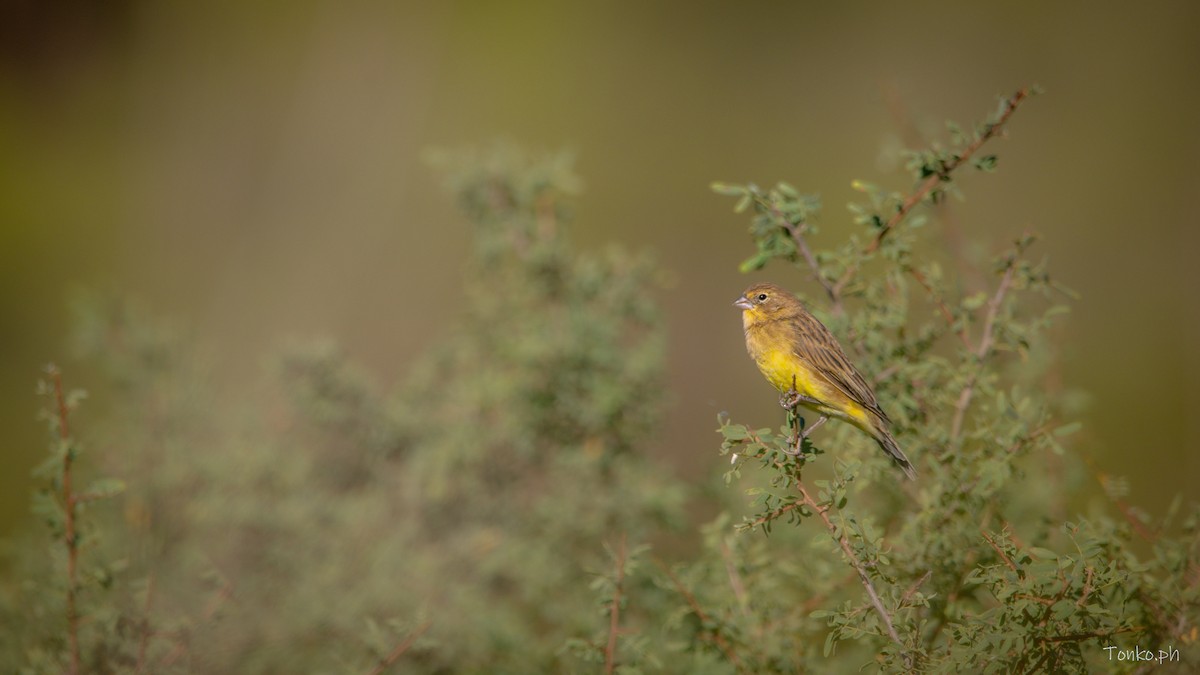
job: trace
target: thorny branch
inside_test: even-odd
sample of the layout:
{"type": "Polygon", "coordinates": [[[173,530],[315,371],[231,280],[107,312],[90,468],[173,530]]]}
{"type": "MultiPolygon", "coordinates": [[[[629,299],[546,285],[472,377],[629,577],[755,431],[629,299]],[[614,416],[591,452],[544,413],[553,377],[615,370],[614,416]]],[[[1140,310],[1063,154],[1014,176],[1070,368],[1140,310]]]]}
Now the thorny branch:
{"type": "MultiPolygon", "coordinates": [[[[938,219],[944,225],[941,229],[954,259],[958,265],[960,275],[966,279],[968,288],[976,289],[984,286],[984,281],[977,266],[966,263],[970,258],[967,251],[966,240],[961,223],[955,218],[948,202],[943,200],[934,205],[938,213],[938,219]]],[[[881,82],[880,86],[884,102],[903,141],[909,147],[920,147],[928,145],[930,140],[915,123],[911,114],[897,87],[892,83],[881,82]]]]}
{"type": "MultiPolygon", "coordinates": [[[[903,201],[887,222],[880,226],[875,235],[863,251],[864,256],[872,254],[879,249],[885,237],[938,185],[949,180],[950,175],[967,161],[989,140],[998,134],[1019,106],[1032,92],[1031,88],[1024,86],[1005,101],[1004,109],[996,121],[987,124],[977,138],[952,159],[941,166],[939,171],[931,175],[919,184],[915,191],[903,201]]],[[[840,312],[842,291],[857,273],[861,262],[856,262],[848,267],[829,292],[835,304],[835,310],[840,312]]]]}

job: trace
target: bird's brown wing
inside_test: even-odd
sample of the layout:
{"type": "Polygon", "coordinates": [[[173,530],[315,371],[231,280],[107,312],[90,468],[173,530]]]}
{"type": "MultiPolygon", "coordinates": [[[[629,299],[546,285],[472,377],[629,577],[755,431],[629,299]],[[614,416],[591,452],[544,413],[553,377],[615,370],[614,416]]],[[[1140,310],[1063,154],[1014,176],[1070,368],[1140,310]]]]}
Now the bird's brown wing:
{"type": "Polygon", "coordinates": [[[856,368],[852,365],[833,335],[820,321],[810,314],[806,313],[791,318],[798,335],[793,348],[795,354],[808,363],[823,377],[849,398],[879,416],[882,420],[887,421],[888,417],[878,405],[874,392],[856,368]]]}

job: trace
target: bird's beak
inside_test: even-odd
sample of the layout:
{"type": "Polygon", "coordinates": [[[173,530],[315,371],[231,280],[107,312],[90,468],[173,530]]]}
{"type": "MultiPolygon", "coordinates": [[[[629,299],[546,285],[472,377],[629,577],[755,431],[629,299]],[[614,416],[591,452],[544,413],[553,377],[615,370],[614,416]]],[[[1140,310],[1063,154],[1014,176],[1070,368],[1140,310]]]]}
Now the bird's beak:
{"type": "Polygon", "coordinates": [[[744,297],[740,297],[732,304],[735,306],[740,308],[744,310],[748,310],[752,308],[752,304],[749,299],[744,297]]]}

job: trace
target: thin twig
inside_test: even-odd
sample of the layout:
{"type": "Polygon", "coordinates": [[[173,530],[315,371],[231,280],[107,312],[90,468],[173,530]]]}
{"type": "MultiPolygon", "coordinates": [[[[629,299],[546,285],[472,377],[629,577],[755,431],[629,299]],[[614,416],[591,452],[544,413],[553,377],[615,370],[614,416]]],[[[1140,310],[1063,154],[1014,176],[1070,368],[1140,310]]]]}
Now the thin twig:
{"type": "Polygon", "coordinates": [[[785,513],[794,510],[800,504],[793,502],[780,507],[746,524],[745,527],[749,529],[753,529],[776,519],[785,513]]]}
{"type": "Polygon", "coordinates": [[[781,220],[796,246],[810,268],[814,277],[822,287],[836,306],[840,306],[840,299],[833,286],[825,277],[812,251],[803,235],[803,230],[807,228],[805,223],[793,224],[772,205],[772,212],[781,220]]]}
{"type": "Polygon", "coordinates": [[[1083,641],[1095,638],[1109,638],[1118,634],[1141,631],[1145,627],[1137,626],[1128,626],[1105,632],[1099,631],[1061,635],[1049,636],[1034,636],[1033,639],[1038,642],[1048,643],[1069,642],[1083,641]]]}
{"type": "Polygon", "coordinates": [[[65,514],[64,537],[67,548],[67,583],[66,614],[67,619],[70,662],[68,673],[76,675],[80,672],[80,651],[78,635],[79,619],[77,604],[77,580],[78,546],[75,517],[77,499],[72,487],[72,467],[74,452],[70,442],[69,419],[69,409],[63,389],[60,370],[52,364],[48,369],[48,374],[52,381],[57,410],[59,439],[63,445],[62,496],[65,514]]]}
{"type": "Polygon", "coordinates": [[[1026,599],[1043,605],[1049,607],[1053,606],[1057,601],[1053,599],[1025,593],[1014,593],[1011,597],[1018,599],[1026,599]]]}
{"type": "Polygon", "coordinates": [[[968,350],[972,347],[968,336],[965,322],[955,330],[955,320],[952,313],[940,296],[936,293],[931,284],[922,272],[918,269],[914,267],[907,267],[909,273],[927,292],[930,298],[938,308],[942,314],[949,328],[954,331],[968,350]]]}
{"type": "Polygon", "coordinates": [[[739,672],[743,671],[740,659],[729,643],[721,633],[716,623],[702,608],[696,598],[679,579],[670,568],[660,561],[655,560],[655,564],[666,574],[703,626],[714,626],[703,634],[707,639],[716,645],[739,672]]]}
{"type": "Polygon", "coordinates": [[[900,370],[900,364],[894,364],[886,368],[875,375],[872,382],[877,385],[885,381],[900,370]]]}
{"type": "MultiPolygon", "coordinates": [[[[996,319],[1011,284],[1016,263],[1016,255],[1009,261],[995,292],[989,301],[982,332],[975,354],[977,360],[982,361],[989,353],[993,344],[996,319]]],[[[977,368],[969,377],[967,383],[961,391],[956,404],[951,426],[950,437],[952,443],[956,443],[960,437],[965,416],[972,399],[982,368],[977,368]]]]}
{"type": "MultiPolygon", "coordinates": [[[[233,584],[225,579],[221,586],[217,589],[206,605],[200,619],[203,624],[212,620],[221,606],[233,596],[233,584]]],[[[188,646],[184,641],[176,640],[174,648],[160,660],[159,665],[160,669],[164,669],[173,665],[188,652],[188,646]]],[[[156,635],[168,635],[165,633],[156,633],[156,635]]]]}
{"type": "Polygon", "coordinates": [[[1077,607],[1083,607],[1092,592],[1092,584],[1094,573],[1094,569],[1089,565],[1086,569],[1086,574],[1085,583],[1080,597],[1076,603],[1077,607]]]}
{"type": "Polygon", "coordinates": [[[1001,558],[1006,565],[1015,573],[1020,573],[1017,567],[1010,557],[1002,550],[991,536],[990,537],[986,531],[981,530],[982,536],[993,549],[1001,558]]]}
{"type": "MultiPolygon", "coordinates": [[[[966,278],[968,288],[975,289],[984,287],[984,281],[977,266],[968,263],[969,258],[963,228],[950,207],[950,202],[943,200],[933,205],[938,214],[938,220],[943,224],[942,231],[952,258],[957,264],[961,276],[966,278]]],[[[880,82],[880,88],[885,104],[905,144],[912,149],[929,145],[930,141],[914,121],[896,85],[886,82],[880,82]]]]}
{"type": "MultiPolygon", "coordinates": [[[[1147,542],[1154,542],[1159,537],[1158,533],[1149,530],[1133,511],[1131,506],[1121,498],[1110,495],[1110,499],[1138,535],[1147,542]]],[[[1083,450],[1081,454],[1097,481],[1108,495],[1108,483],[1110,476],[1100,468],[1092,456],[1083,450]]]]}
{"type": "MultiPolygon", "coordinates": [[[[878,250],[886,236],[938,185],[948,180],[951,173],[968,161],[987,141],[996,136],[1019,106],[1031,93],[1030,88],[1026,87],[1019,90],[1006,100],[1004,110],[996,121],[987,124],[977,138],[960,153],[944,165],[940,171],[930,176],[920,183],[914,192],[905,199],[888,221],[880,227],[870,242],[863,250],[863,255],[869,255],[878,250]]],[[[857,272],[861,262],[856,262],[849,265],[837,282],[833,284],[831,291],[835,304],[840,304],[840,298],[845,287],[853,278],[857,272]]]]}
{"type": "Polygon", "coordinates": [[[432,621],[426,621],[411,633],[382,661],[371,670],[368,675],[379,675],[392,665],[411,647],[414,642],[430,628],[432,621]]]}
{"type": "Polygon", "coordinates": [[[725,565],[731,588],[738,603],[744,613],[746,612],[748,603],[747,591],[738,571],[729,546],[723,539],[721,545],[721,552],[725,565]]]}
{"type": "Polygon", "coordinates": [[[625,571],[626,547],[626,534],[622,533],[615,562],[616,574],[610,610],[610,619],[608,640],[605,651],[605,674],[610,675],[614,672],[616,663],[616,653],[619,629],[619,616],[623,582],[625,571]]]}
{"type": "Polygon", "coordinates": [[[912,597],[932,576],[932,570],[929,570],[902,595],[900,605],[902,608],[912,597]]]}
{"type": "MultiPolygon", "coordinates": [[[[1000,518],[1003,529],[1003,531],[1018,549],[1029,549],[1029,547],[1018,534],[1015,528],[1007,519],[1000,518]]],[[[1027,554],[1035,560],[1039,558],[1031,552],[1027,554]]]]}
{"type": "Polygon", "coordinates": [[[143,608],[142,631],[139,640],[138,655],[135,668],[135,673],[143,673],[146,665],[146,657],[150,638],[153,634],[149,618],[154,589],[155,578],[152,572],[147,578],[146,595],[143,608]]]}
{"type": "Polygon", "coordinates": [[[994,327],[1000,308],[1012,282],[1016,262],[1015,255],[1007,265],[1001,280],[994,294],[990,300],[977,353],[980,358],[985,357],[991,349],[994,339],[994,327]]]}
{"type": "Polygon", "coordinates": [[[806,505],[821,518],[832,536],[839,544],[847,558],[856,571],[873,605],[883,622],[888,634],[894,642],[903,649],[904,645],[895,628],[891,617],[886,609],[862,563],[855,554],[847,538],[829,518],[827,512],[830,508],[820,506],[810,495],[803,483],[796,483],[802,499],[802,503],[806,505]]]}
{"type": "Polygon", "coordinates": [[[218,610],[233,594],[233,586],[231,582],[226,580],[221,587],[209,601],[202,615],[202,620],[207,622],[213,618],[218,610]]]}

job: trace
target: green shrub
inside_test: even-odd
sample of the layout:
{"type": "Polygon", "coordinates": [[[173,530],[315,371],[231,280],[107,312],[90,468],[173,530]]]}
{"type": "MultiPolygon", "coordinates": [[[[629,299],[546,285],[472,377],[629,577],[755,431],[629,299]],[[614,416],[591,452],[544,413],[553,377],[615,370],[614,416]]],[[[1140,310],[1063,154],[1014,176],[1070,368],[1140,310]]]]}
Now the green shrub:
{"type": "Polygon", "coordinates": [[[659,273],[651,258],[615,251],[580,255],[569,245],[570,200],[578,182],[563,155],[532,156],[508,147],[435,156],[472,229],[472,250],[462,293],[456,321],[395,392],[387,392],[331,341],[294,342],[273,353],[263,374],[230,384],[212,375],[215,358],[201,340],[123,300],[84,296],[78,303],[74,341],[85,371],[99,378],[94,415],[77,425],[58,371],[48,374],[51,441],[34,510],[52,536],[28,534],[5,548],[16,573],[0,587],[0,662],[20,672],[429,672],[850,672],[860,670],[947,672],[1132,672],[1147,665],[1109,649],[1173,650],[1169,666],[1198,669],[1198,507],[1179,500],[1163,523],[1153,523],[1120,500],[1120,483],[1099,472],[1075,439],[1069,391],[1046,384],[1056,358],[1053,327],[1069,296],[1036,257],[1035,236],[1021,232],[985,267],[938,243],[968,236],[939,209],[964,171],[997,169],[990,145],[1028,94],[1023,90],[971,134],[952,128],[950,142],[910,154],[911,193],[857,183],[864,201],[850,207],[857,234],[832,243],[813,225],[820,201],[789,186],[717,185],[748,215],[755,250],[743,270],[790,265],[814,281],[808,302],[874,384],[920,479],[904,482],[867,436],[833,423],[805,441],[797,458],[785,453],[795,428],[759,428],[720,417],[721,455],[735,457],[724,478],[751,494],[751,515],[742,517],[738,490],[713,495],[683,483],[651,458],[664,407],[664,330],[654,299],[659,273]],[[1071,500],[1091,473],[1113,490],[1111,512],[1074,514],[1071,500]],[[699,526],[689,516],[715,503],[722,515],[699,526]],[[88,483],[93,474],[122,478],[88,483]]]}

